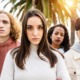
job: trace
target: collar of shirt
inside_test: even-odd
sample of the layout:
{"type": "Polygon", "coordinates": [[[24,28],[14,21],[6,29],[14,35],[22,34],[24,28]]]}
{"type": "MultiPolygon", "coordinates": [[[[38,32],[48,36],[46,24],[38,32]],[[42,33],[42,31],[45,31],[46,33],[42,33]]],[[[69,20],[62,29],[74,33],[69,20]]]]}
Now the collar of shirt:
{"type": "Polygon", "coordinates": [[[0,45],[2,47],[9,45],[10,45],[14,42],[10,37],[6,42],[0,45]]]}

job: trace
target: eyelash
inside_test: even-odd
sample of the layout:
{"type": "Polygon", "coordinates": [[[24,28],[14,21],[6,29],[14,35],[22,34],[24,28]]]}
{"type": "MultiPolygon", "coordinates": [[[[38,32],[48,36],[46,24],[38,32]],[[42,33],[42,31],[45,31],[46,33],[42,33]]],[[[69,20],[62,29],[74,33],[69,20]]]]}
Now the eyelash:
{"type": "MultiPolygon", "coordinates": [[[[31,26],[27,26],[28,31],[29,30],[33,29],[33,27],[31,26]]],[[[43,29],[43,27],[42,26],[38,26],[38,29],[43,29]]]]}
{"type": "MultiPolygon", "coordinates": [[[[55,33],[55,35],[58,35],[58,33],[55,33]]],[[[62,33],[61,36],[64,36],[62,33]]]]}
{"type": "Polygon", "coordinates": [[[39,26],[38,29],[43,29],[43,27],[41,26],[39,26]]]}
{"type": "Polygon", "coordinates": [[[30,30],[32,29],[32,26],[27,26],[27,29],[30,30]]]}
{"type": "Polygon", "coordinates": [[[6,24],[9,22],[4,20],[2,21],[5,25],[6,24]]]}

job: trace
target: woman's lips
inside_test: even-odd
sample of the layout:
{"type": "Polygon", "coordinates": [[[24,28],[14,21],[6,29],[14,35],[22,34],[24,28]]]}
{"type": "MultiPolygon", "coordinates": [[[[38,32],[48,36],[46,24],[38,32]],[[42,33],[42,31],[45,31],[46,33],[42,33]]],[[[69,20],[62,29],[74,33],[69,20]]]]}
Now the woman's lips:
{"type": "Polygon", "coordinates": [[[38,38],[31,38],[34,39],[40,39],[38,38]]]}
{"type": "Polygon", "coordinates": [[[4,32],[4,30],[0,30],[0,33],[4,32]]]}
{"type": "Polygon", "coordinates": [[[56,42],[60,42],[60,40],[56,40],[56,42]]]}

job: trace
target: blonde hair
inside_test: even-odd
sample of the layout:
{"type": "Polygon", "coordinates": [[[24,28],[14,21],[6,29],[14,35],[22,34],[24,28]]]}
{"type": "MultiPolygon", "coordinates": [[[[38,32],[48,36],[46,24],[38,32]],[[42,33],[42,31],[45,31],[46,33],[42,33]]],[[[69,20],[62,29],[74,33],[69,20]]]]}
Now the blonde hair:
{"type": "Polygon", "coordinates": [[[17,19],[16,19],[9,13],[2,10],[0,10],[0,14],[3,13],[7,15],[9,17],[11,26],[10,35],[11,39],[14,41],[16,41],[20,38],[21,34],[21,30],[20,23],[18,23],[17,19]]]}

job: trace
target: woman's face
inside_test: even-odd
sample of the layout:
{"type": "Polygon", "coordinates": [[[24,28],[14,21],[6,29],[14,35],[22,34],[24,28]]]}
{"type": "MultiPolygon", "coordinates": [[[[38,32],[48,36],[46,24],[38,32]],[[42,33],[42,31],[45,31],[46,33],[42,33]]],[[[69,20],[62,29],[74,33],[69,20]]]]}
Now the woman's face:
{"type": "Polygon", "coordinates": [[[36,16],[32,17],[30,17],[27,22],[27,31],[26,32],[28,39],[29,40],[31,44],[38,45],[40,42],[43,36],[43,27],[42,22],[40,18],[36,16]]]}
{"type": "Polygon", "coordinates": [[[4,13],[0,13],[0,37],[6,37],[10,36],[10,28],[11,26],[9,17],[4,13]]]}
{"type": "Polygon", "coordinates": [[[64,29],[60,27],[56,27],[53,32],[51,36],[53,46],[54,45],[60,46],[60,45],[63,41],[65,33],[64,29]]]}

